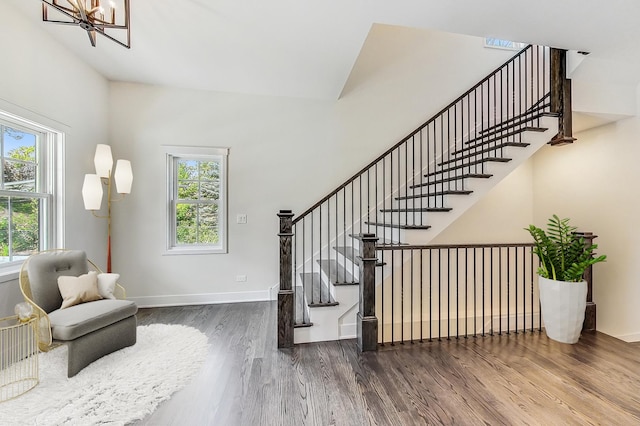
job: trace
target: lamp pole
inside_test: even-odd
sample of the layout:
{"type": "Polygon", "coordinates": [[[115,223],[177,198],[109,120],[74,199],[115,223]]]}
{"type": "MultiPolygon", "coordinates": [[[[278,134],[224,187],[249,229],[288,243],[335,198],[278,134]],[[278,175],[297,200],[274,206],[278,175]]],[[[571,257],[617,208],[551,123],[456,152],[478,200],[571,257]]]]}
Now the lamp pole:
{"type": "Polygon", "coordinates": [[[111,153],[111,149],[108,145],[98,144],[94,160],[96,170],[96,174],[87,174],[84,181],[82,191],[85,209],[90,210],[95,217],[107,219],[107,272],[111,274],[112,270],[111,239],[112,220],[112,216],[111,206],[113,201],[118,201],[131,191],[133,177],[130,162],[126,160],[117,160],[115,172],[112,174],[113,159],[111,153]],[[96,212],[100,210],[104,192],[101,185],[106,185],[107,189],[107,216],[98,215],[96,212]],[[112,199],[112,186],[115,179],[116,192],[123,197],[116,199],[112,199]]]}

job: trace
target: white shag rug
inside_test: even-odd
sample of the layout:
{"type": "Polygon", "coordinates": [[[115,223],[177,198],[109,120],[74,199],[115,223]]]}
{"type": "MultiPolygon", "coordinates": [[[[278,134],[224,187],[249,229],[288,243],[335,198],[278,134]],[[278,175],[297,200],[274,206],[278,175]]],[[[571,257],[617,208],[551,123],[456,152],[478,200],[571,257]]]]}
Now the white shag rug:
{"type": "Polygon", "coordinates": [[[194,328],[179,325],[153,324],[137,327],[137,341],[135,345],[105,356],[86,367],[72,378],[67,378],[67,347],[63,346],[39,355],[39,367],[40,382],[36,387],[16,399],[0,403],[0,424],[4,426],[47,425],[124,425],[143,418],[155,410],[159,403],[169,398],[171,394],[183,387],[200,369],[208,351],[208,340],[204,334],[194,328]]]}

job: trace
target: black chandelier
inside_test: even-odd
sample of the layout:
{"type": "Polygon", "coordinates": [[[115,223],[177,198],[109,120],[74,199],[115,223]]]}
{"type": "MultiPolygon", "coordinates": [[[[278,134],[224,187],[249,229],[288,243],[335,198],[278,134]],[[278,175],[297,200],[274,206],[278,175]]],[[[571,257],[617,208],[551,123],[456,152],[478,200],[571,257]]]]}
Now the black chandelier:
{"type": "Polygon", "coordinates": [[[96,34],[100,34],[126,48],[130,49],[130,0],[117,0],[121,3],[121,7],[117,7],[113,0],[109,2],[109,6],[105,9],[102,5],[100,0],[41,0],[43,21],[67,25],[78,25],[87,32],[92,46],[96,47],[96,34]],[[126,30],[126,41],[122,41],[106,32],[113,30],[126,30]],[[50,19],[49,14],[49,8],[57,11],[60,18],[65,20],[50,19]],[[117,16],[117,10],[123,10],[123,16],[117,16]]]}

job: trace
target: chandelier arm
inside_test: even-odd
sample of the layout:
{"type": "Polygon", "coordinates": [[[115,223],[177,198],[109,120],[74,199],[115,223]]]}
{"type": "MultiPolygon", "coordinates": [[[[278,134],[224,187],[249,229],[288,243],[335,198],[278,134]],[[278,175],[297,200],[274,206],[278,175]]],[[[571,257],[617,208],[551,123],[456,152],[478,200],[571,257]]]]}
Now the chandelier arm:
{"type": "Polygon", "coordinates": [[[99,32],[96,30],[92,29],[88,29],[86,30],[91,43],[94,48],[96,45],[96,32],[99,32]]]}
{"type": "MultiPolygon", "coordinates": [[[[80,20],[71,13],[75,11],[53,3],[49,0],[40,0],[46,5],[55,9],[66,16],[75,21],[80,22],[80,20]]],[[[58,23],[58,21],[50,21],[46,20],[49,22],[53,22],[58,23]]]]}
{"type": "Polygon", "coordinates": [[[46,22],[59,24],[73,26],[78,26],[79,22],[80,21],[74,22],[51,20],[46,21],[46,22]]]}
{"type": "Polygon", "coordinates": [[[127,42],[125,43],[105,33],[104,30],[99,27],[95,27],[96,32],[116,43],[128,49],[130,49],[130,35],[128,30],[127,32],[127,42]]]}

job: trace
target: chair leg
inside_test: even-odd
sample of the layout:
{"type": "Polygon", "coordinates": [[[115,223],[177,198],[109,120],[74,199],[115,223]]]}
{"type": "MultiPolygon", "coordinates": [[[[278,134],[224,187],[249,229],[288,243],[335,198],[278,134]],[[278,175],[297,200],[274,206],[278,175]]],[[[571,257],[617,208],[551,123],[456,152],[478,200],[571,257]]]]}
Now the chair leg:
{"type": "Polygon", "coordinates": [[[106,355],[126,347],[136,344],[136,333],[137,321],[135,315],[113,324],[68,342],[68,376],[69,378],[74,376],[85,367],[96,360],[106,355]]]}

